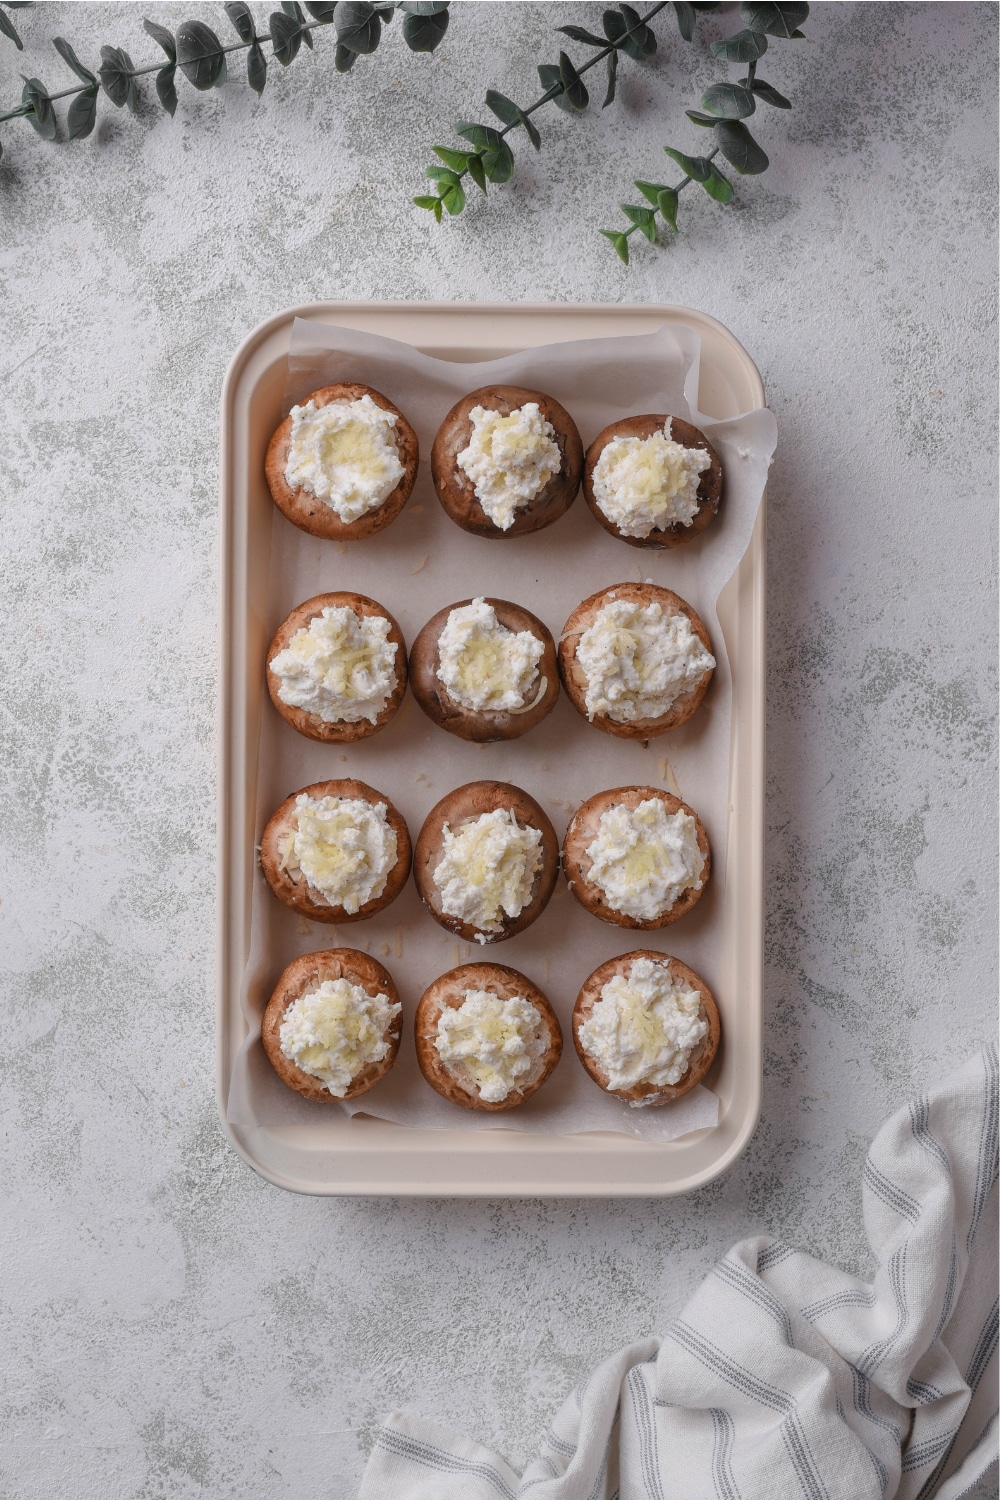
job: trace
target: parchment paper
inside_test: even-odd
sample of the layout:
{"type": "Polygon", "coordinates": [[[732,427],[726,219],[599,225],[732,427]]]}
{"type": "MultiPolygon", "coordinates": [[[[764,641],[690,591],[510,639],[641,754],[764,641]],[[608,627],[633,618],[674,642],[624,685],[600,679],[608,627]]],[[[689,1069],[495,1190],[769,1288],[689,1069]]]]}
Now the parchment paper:
{"type": "Polygon", "coordinates": [[[320,592],[353,589],[382,602],[398,619],[409,646],[425,621],[446,605],[480,594],[511,599],[541,617],[556,639],[575,604],[600,588],[641,578],[672,588],[696,608],[709,630],[718,664],[706,701],[687,726],[643,745],[602,734],[577,714],[564,694],[547,720],[517,741],[489,746],[470,745],[433,726],[409,696],[389,728],[354,746],[326,746],[300,736],[276,714],[265,692],[259,751],[257,837],[282,798],[310,782],[346,776],[361,778],[388,796],[405,818],[414,841],[429,810],[448,790],[475,779],[498,778],[522,786],[545,807],[561,840],[575,807],[601,788],[633,784],[661,785],[693,805],[706,825],[713,851],[713,879],[693,912],[671,927],[652,933],[615,928],[583,911],[560,876],[555,896],[539,920],[520,936],[484,947],[461,943],[437,925],[419,902],[412,880],[390,908],[369,921],[332,927],[294,914],[273,897],[259,868],[254,871],[251,947],[241,996],[249,1033],[235,1060],[227,1117],[244,1130],[316,1121],[319,1114],[340,1110],[426,1128],[504,1129],[563,1134],[610,1130],[662,1142],[718,1123],[718,1099],[703,1086],[669,1107],[637,1110],[603,1093],[584,1072],[573,1047],[570,1018],[580,984],[600,962],[640,946],[678,956],[704,977],[723,1013],[738,1000],[719,991],[717,953],[725,891],[731,677],[715,602],[748,546],[775,443],[775,419],[764,409],[719,422],[696,409],[700,339],[691,328],[664,327],[653,334],[547,345],[480,364],[433,358],[401,342],[299,318],[293,325],[284,414],[313,390],[336,381],[361,381],[383,392],[406,414],[419,436],[421,458],[415,490],[401,516],[383,533],[362,543],[338,544],[311,538],[274,510],[267,614],[271,633],[296,604],[320,592]],[[473,538],[450,521],[436,500],[428,466],[433,436],[452,403],[472,389],[495,382],[518,384],[550,393],[569,409],[587,445],[607,423],[635,413],[669,412],[705,430],[722,458],[726,489],[720,517],[695,541],[663,554],[633,548],[601,530],[580,495],[566,517],[532,537],[473,538]],[[551,1079],[523,1106],[499,1116],[460,1109],[437,1096],[418,1072],[412,1038],[413,1011],[424,988],[447,968],[480,958],[520,969],[546,992],[564,1028],[564,1054],[551,1079]],[[397,1064],[384,1081],[354,1103],[313,1103],[280,1083],[260,1046],[260,1015],[284,966],[300,953],[339,946],[360,948],[383,961],[396,981],[404,1007],[404,1033],[397,1064]]]}

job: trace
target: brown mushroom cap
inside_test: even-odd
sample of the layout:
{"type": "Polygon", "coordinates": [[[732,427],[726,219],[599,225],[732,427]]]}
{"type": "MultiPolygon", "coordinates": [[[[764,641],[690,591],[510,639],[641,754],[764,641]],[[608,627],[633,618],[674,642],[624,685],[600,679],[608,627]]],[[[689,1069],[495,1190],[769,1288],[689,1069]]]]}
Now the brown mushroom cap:
{"type": "Polygon", "coordinates": [[[720,1018],[715,1000],[705,983],[697,974],[679,959],[651,950],[637,950],[612,959],[599,966],[584,982],[574,1007],[572,1025],[574,1041],[580,1061],[593,1080],[608,1093],[627,1102],[640,1101],[647,1106],[656,1106],[672,1102],[687,1093],[703,1080],[714,1061],[720,1042],[720,1018]],[[588,1019],[601,996],[603,988],[617,974],[627,977],[635,959],[650,959],[668,968],[674,978],[699,992],[703,1015],[709,1026],[708,1033],[693,1051],[687,1071],[676,1085],[657,1087],[648,1083],[640,1083],[627,1090],[615,1090],[608,1087],[608,1075],[585,1050],[580,1039],[580,1027],[588,1019]]]}
{"type": "Polygon", "coordinates": [[[261,1037],[266,1054],[281,1080],[306,1098],[322,1102],[337,1103],[365,1093],[391,1070],[396,1058],[402,1027],[402,1012],[398,1013],[390,1022],[384,1035],[390,1049],[381,1061],[368,1064],[353,1080],[344,1096],[332,1095],[322,1080],[301,1069],[281,1051],[279,1030],[286,1011],[295,1001],[324,982],[341,978],[361,987],[372,997],[383,992],[392,1004],[400,1003],[398,993],[390,974],[381,964],[365,953],[347,947],[304,954],[290,963],[283,972],[265,1008],[261,1026],[261,1037]]]}
{"type": "Polygon", "coordinates": [[[649,414],[627,418],[609,425],[594,439],[587,451],[584,470],[583,485],[586,502],[601,526],[611,534],[637,548],[670,549],[689,541],[706,529],[718,514],[723,494],[723,471],[719,455],[700,430],[681,419],[663,414],[649,414]],[[667,420],[671,420],[671,437],[676,443],[691,449],[706,449],[712,460],[710,467],[701,474],[697,493],[698,511],[687,525],[677,523],[662,529],[655,529],[646,537],[626,536],[602,510],[595,497],[593,487],[593,472],[603,450],[616,437],[634,437],[645,440],[663,429],[667,420]]]}
{"type": "Polygon", "coordinates": [[[695,811],[680,799],[658,788],[646,786],[630,786],[605,790],[591,797],[578,808],[570,822],[563,843],[563,867],[573,895],[585,909],[602,920],[626,928],[652,930],[672,924],[687,913],[699,900],[707,886],[711,870],[710,846],[704,825],[695,811]],[[612,807],[624,806],[631,810],[651,798],[661,801],[669,815],[684,811],[694,819],[698,845],[705,861],[700,887],[690,886],[677,901],[657,918],[652,920],[637,919],[613,908],[602,890],[588,878],[592,863],[586,850],[597,836],[601,817],[612,807]]]}
{"type": "Polygon", "coordinates": [[[390,524],[402,510],[412,490],[416,475],[419,455],[417,435],[409,422],[389,399],[371,387],[355,383],[339,383],[319,389],[298,403],[303,406],[312,401],[319,408],[337,401],[354,401],[368,395],[375,404],[398,417],[394,430],[399,460],[405,473],[396,487],[381,504],[351,522],[342,521],[333,508],[307,490],[291,487],[285,478],[292,427],[292,415],[286,417],[270,439],[265,460],[265,473],[274,503],[293,524],[314,536],[337,541],[360,540],[374,535],[390,524]]]}
{"type": "Polygon", "coordinates": [[[529,691],[529,708],[513,711],[472,711],[452,697],[437,675],[440,664],[439,639],[452,611],[473,603],[472,599],[462,600],[439,611],[423,627],[413,642],[409,662],[410,685],[417,703],[432,721],[448,732],[469,741],[484,743],[518,738],[539,723],[553,709],[559,693],[559,675],[554,641],[546,626],[535,616],[521,606],[488,596],[486,603],[492,607],[500,624],[513,633],[529,632],[542,642],[545,648],[529,691]],[[540,696],[538,690],[543,678],[545,684],[540,696]]]}
{"type": "Polygon", "coordinates": [[[415,845],[413,871],[418,893],[430,913],[440,925],[466,941],[498,942],[520,933],[538,918],[553,895],[559,868],[559,847],[554,828],[540,805],[526,792],[510,783],[495,781],[477,781],[457,788],[436,804],[423,823],[415,845]],[[504,808],[513,813],[519,826],[529,825],[541,831],[542,863],[535,877],[531,900],[514,919],[501,914],[502,931],[489,934],[442,909],[441,896],[432,874],[442,858],[444,824],[454,833],[463,825],[497,809],[504,808]]]}
{"type": "Polygon", "coordinates": [[[712,652],[712,644],[702,620],[693,607],[671,590],[654,584],[633,582],[613,585],[585,599],[571,614],[564,627],[558,646],[559,669],[564,688],[574,707],[598,729],[623,738],[646,740],[674,730],[688,721],[704,699],[715,671],[711,668],[696,687],[678,697],[666,713],[656,718],[620,722],[598,712],[590,721],[586,704],[588,680],[577,658],[577,649],[581,635],[593,624],[602,607],[616,599],[638,604],[643,607],[658,602],[667,613],[683,613],[688,617],[693,631],[706,650],[712,652]]]}
{"type": "Polygon", "coordinates": [[[466,531],[485,538],[507,538],[531,533],[552,524],[568,510],[579,490],[583,466],[583,444],[572,417],[559,402],[541,392],[515,386],[497,385],[479,388],[460,399],[447,414],[435,438],[431,458],[432,477],[439,500],[451,519],[466,531]],[[481,506],[471,480],[457,464],[458,455],[468,446],[472,432],[471,412],[476,406],[495,410],[506,416],[529,403],[537,403],[541,416],[552,425],[562,457],[561,468],[531,502],[517,509],[513,523],[506,531],[497,526],[481,506]]]}
{"type": "Polygon", "coordinates": [[[266,660],[266,679],[271,700],[280,715],[298,732],[310,738],[328,743],[351,743],[370,736],[385,727],[396,714],[405,694],[407,681],[407,655],[404,637],[396,620],[383,606],[365,596],[349,591],[317,595],[294,608],[280,626],[268,648],[266,660]],[[284,703],[279,695],[280,680],[269,665],[275,656],[286,647],[297,632],[308,628],[311,621],[326,608],[349,607],[359,619],[378,617],[388,620],[390,627],[387,640],[397,645],[394,662],[395,686],[374,723],[365,718],[357,721],[328,721],[309,711],[284,703]]]}
{"type": "Polygon", "coordinates": [[[557,1017],[544,993],[521,973],[513,968],[491,963],[471,963],[450,970],[432,983],[420,998],[415,1015],[414,1032],[418,1063],[425,1079],[436,1091],[451,1102],[465,1108],[489,1112],[505,1111],[522,1104],[544,1084],[557,1064],[562,1051],[562,1033],[557,1017]],[[549,1042],[536,1077],[520,1090],[512,1091],[503,1101],[487,1102],[464,1086],[439,1056],[436,1043],[438,1022],[444,1008],[459,1009],[468,990],[485,990],[506,999],[518,997],[529,1001],[540,1013],[549,1042]]]}
{"type": "Polygon", "coordinates": [[[289,907],[316,921],[336,924],[364,920],[384,909],[400,894],[408,878],[412,856],[411,839],[404,819],[388,798],[362,781],[351,779],[341,779],[310,784],[287,797],[271,816],[261,836],[260,859],[263,872],[275,896],[289,907]],[[303,793],[317,800],[327,797],[364,800],[374,806],[385,804],[386,820],[396,835],[397,859],[389,872],[383,892],[362,905],[355,914],[349,913],[341,906],[332,905],[309,884],[303,873],[296,880],[281,864],[281,842],[284,836],[296,829],[296,798],[303,793]]]}

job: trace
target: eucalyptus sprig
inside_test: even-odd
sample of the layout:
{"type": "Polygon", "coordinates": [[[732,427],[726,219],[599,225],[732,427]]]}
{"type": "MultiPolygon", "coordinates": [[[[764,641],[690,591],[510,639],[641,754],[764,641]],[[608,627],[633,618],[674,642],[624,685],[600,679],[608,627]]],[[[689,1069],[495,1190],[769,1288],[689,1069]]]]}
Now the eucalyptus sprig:
{"type": "MultiPolygon", "coordinates": [[[[439,224],[446,209],[450,216],[459,215],[467,204],[462,179],[468,175],[485,195],[488,181],[498,185],[509,181],[514,172],[514,157],[506,138],[516,128],[523,128],[535,150],[541,150],[541,137],[531,117],[548,102],[574,115],[587,110],[590,96],[581,76],[605,60],[607,65],[607,84],[602,109],[615,100],[620,53],[642,62],[656,51],[657,38],[648,24],[667,4],[662,0],[641,16],[630,4],[620,3],[616,10],[606,10],[602,17],[604,38],[575,25],[557,27],[557,31],[577,42],[599,50],[578,68],[564,50],[559,52],[558,62],[538,65],[539,78],[545,92],[526,109],[491,88],[486,94],[484,103],[504,128],[467,121],[455,122],[455,133],[469,145],[461,147],[436,145],[431,148],[440,161],[426,168],[425,176],[436,184],[437,192],[415,196],[414,204],[433,213],[439,224]]],[[[718,0],[700,4],[674,3],[681,37],[691,40],[696,11],[718,9],[718,0]]]]}
{"type": "MultiPolygon", "coordinates": [[[[56,36],[52,44],[80,83],[52,93],[36,78],[25,78],[20,105],[0,115],[0,123],[24,117],[44,139],[53,140],[58,132],[54,101],[71,97],[66,123],[68,139],[86,138],[95,128],[98,95],[101,89],[116,107],[136,111],[140,98],[137,79],[155,73],[155,90],[161,106],[172,116],[177,108],[176,75],[178,69],[197,91],[206,91],[228,81],[227,54],[247,52],[247,83],[259,95],[267,80],[267,46],[276,62],[288,67],[304,45],[313,49],[312,31],[332,25],[336,35],[334,66],[339,73],[349,72],[359,56],[373,54],[396,10],[404,14],[402,30],[406,45],[413,52],[433,52],[442,40],[449,24],[449,0],[389,0],[378,5],[359,0],[305,0],[305,12],[296,0],[282,0],[281,9],[270,14],[267,33],[260,36],[246,0],[230,0],[223,8],[239,39],[227,46],[203,19],[183,22],[175,34],[151,20],[143,20],[144,31],[162,48],[167,60],[136,67],[125,49],[108,45],[101,47],[101,65],[95,72],[82,64],[68,40],[56,36]]],[[[21,47],[16,31],[0,8],[0,29],[21,47]]],[[[3,0],[11,7],[16,0],[3,0]]]]}
{"type": "Polygon", "coordinates": [[[713,163],[719,154],[741,175],[759,175],[769,167],[769,158],[743,122],[755,112],[758,99],[780,110],[792,108],[791,102],[774,87],[756,76],[757,64],[768,48],[769,38],[800,39],[804,34],[800,29],[810,13],[808,3],[773,3],[769,0],[753,0],[740,6],[744,29],[711,45],[712,54],[721,59],[746,65],[746,75],[735,83],[724,81],[712,85],[701,97],[701,110],[686,110],[687,117],[695,124],[712,131],[715,144],[705,156],[692,156],[668,146],[663,149],[686,175],[673,186],[636,179],[634,184],[650,206],[622,203],[619,208],[630,222],[627,229],[599,231],[610,241],[619,257],[628,265],[630,257],[628,239],[638,230],[653,244],[657,235],[657,212],[675,234],[677,230],[678,195],[691,181],[699,184],[712,199],[725,205],[733,201],[734,185],[713,163]]]}

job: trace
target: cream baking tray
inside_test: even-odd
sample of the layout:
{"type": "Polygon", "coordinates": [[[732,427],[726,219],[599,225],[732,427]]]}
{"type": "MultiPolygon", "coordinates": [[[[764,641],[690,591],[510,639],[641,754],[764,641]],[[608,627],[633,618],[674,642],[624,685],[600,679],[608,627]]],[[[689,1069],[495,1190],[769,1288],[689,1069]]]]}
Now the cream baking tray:
{"type": "MultiPolygon", "coordinates": [[[[552,343],[653,332],[664,324],[691,327],[702,339],[698,407],[721,420],[764,405],[761,377],[745,350],[719,322],[698,311],[675,306],[362,303],[319,303],[286,311],[260,325],[238,349],[227,372],[222,397],[220,544],[221,583],[218,822],[219,894],[217,968],[218,1101],[223,1127],[237,1152],[265,1179],[290,1190],[319,1195],[523,1196],[668,1196],[690,1191],[724,1172],[747,1144],[758,1120],[761,1091],[764,717],[765,518],[762,504],[747,552],[719,599],[718,613],[732,673],[727,840],[714,933],[718,935],[713,984],[723,1018],[724,1046],[707,1082],[720,1100],[719,1124],[663,1143],[611,1132],[559,1135],[510,1130],[422,1129],[326,1109],[305,1121],[243,1128],[226,1119],[233,1061],[247,1033],[239,989],[250,949],[260,727],[266,699],[262,666],[274,618],[268,599],[273,507],[262,470],[267,440],[284,413],[291,329],[299,317],[393,338],[442,359],[468,363],[552,343]]],[[[623,578],[641,555],[624,547],[623,578]]],[[[317,935],[316,947],[346,940],[317,935]]]]}

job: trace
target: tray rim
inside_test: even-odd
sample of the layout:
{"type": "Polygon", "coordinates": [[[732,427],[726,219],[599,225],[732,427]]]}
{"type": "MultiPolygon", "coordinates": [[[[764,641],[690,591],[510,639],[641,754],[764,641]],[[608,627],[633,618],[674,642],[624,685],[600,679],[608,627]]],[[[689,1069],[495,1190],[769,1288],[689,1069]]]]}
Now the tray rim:
{"type": "MultiPolygon", "coordinates": [[[[297,317],[336,322],[338,316],[476,314],[496,317],[541,315],[588,319],[596,317],[656,318],[711,330],[741,363],[759,406],[767,404],[762,377],[747,350],[722,321],[698,309],[670,303],[416,301],[410,300],[351,299],[318,301],[288,306],[260,322],[240,341],[227,366],[220,394],[218,669],[216,831],[218,883],[215,942],[216,1050],[216,1102],[222,1131],[238,1156],[270,1185],[307,1196],[448,1197],[471,1198],[668,1198],[691,1192],[717,1178],[735,1162],[748,1145],[759,1123],[763,1084],[761,1047],[753,1071],[750,1108],[734,1138],[708,1167],[680,1179],[639,1184],[608,1180],[508,1187],[502,1184],[419,1182],[411,1176],[398,1181],[305,1183],[259,1161],[240,1131],[226,1119],[230,1049],[228,920],[232,902],[228,823],[231,703],[233,695],[229,628],[232,599],[233,512],[228,503],[233,449],[232,406],[247,364],[259,347],[297,317]]],[[[765,735],[766,489],[745,558],[752,554],[754,582],[751,617],[758,671],[753,704],[753,732],[748,753],[760,766],[759,815],[749,826],[752,860],[758,876],[751,968],[759,1015],[763,1007],[763,795],[765,735]]],[[[613,1156],[615,1149],[646,1153],[669,1152],[675,1142],[649,1142],[607,1133],[539,1138],[516,1132],[493,1131],[469,1135],[471,1154],[499,1155],[512,1141],[542,1139],[551,1144],[574,1141],[576,1151],[591,1151],[596,1157],[613,1156]]],[[[599,336],[583,330],[578,337],[599,336]]]]}

